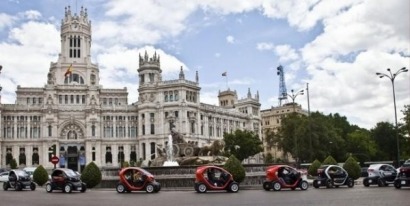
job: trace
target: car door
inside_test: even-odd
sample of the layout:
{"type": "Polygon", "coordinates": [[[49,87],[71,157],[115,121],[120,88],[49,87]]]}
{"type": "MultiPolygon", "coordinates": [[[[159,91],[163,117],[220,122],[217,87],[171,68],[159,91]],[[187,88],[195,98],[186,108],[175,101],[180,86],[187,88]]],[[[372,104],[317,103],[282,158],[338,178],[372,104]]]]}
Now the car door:
{"type": "Polygon", "coordinates": [[[387,165],[386,165],[383,172],[382,171],[384,178],[385,176],[385,180],[389,182],[393,182],[397,175],[397,171],[396,170],[393,166],[387,165]]]}

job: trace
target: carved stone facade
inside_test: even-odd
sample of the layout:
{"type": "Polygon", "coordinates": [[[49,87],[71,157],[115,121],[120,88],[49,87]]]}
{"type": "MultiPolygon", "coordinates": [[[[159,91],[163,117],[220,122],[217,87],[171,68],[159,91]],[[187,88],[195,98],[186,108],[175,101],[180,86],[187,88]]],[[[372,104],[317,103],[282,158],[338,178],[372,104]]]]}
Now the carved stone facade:
{"type": "Polygon", "coordinates": [[[40,88],[18,86],[16,93],[16,104],[0,104],[0,167],[6,167],[11,159],[15,159],[20,166],[42,165],[49,169],[53,167],[50,158],[54,154],[60,157],[59,166],[78,170],[93,160],[98,166],[119,166],[119,162],[144,160],[146,164],[157,156],[157,144],[166,145],[168,136],[172,128],[186,136],[189,142],[201,146],[223,138],[223,133],[241,129],[252,130],[261,136],[260,121],[261,123],[259,95],[252,97],[249,90],[247,98],[231,101],[236,104],[228,108],[200,103],[199,76],[197,72],[195,81],[186,80],[182,67],[178,79],[162,81],[160,56],[156,54],[150,57],[147,53],[140,55],[138,72],[139,78],[138,90],[139,94],[137,102],[129,104],[127,89],[107,89],[99,84],[100,79],[98,65],[91,62],[90,48],[91,44],[91,22],[88,18],[87,9],[82,8],[79,15],[71,13],[70,6],[65,11],[65,16],[61,23],[61,50],[57,62],[52,62],[47,76],[47,84],[40,88]]]}

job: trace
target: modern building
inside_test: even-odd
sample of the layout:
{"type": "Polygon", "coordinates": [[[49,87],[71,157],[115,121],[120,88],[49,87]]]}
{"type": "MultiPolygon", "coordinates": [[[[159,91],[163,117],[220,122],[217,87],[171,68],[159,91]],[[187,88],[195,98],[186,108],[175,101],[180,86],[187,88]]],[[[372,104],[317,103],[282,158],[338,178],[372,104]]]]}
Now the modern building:
{"type": "Polygon", "coordinates": [[[17,87],[15,104],[0,104],[0,167],[7,167],[14,158],[20,167],[42,165],[47,168],[52,168],[51,158],[55,155],[59,157],[60,161],[57,166],[78,170],[93,160],[99,167],[118,166],[120,162],[135,162],[140,159],[146,162],[157,157],[156,148],[166,144],[170,131],[173,127],[190,141],[201,146],[223,137],[223,133],[233,131],[237,129],[253,131],[261,136],[261,121],[259,95],[252,96],[250,90],[245,98],[238,99],[236,93],[230,90],[219,92],[220,106],[200,103],[199,75],[197,71],[195,81],[186,80],[182,67],[178,79],[163,81],[159,55],[146,53],[134,59],[139,62],[138,74],[140,82],[135,84],[139,95],[137,102],[129,103],[127,88],[117,89],[104,88],[101,84],[98,65],[91,62],[91,22],[88,17],[87,9],[82,8],[79,14],[72,14],[69,6],[61,23],[61,51],[56,62],[51,62],[47,78],[47,84],[43,87],[17,87]]]}

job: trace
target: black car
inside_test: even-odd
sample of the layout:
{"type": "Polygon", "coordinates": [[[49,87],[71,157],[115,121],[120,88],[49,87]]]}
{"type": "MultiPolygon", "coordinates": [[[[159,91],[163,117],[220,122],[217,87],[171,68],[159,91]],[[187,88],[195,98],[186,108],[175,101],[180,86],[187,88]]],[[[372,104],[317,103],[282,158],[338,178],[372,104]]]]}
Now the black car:
{"type": "Polygon", "coordinates": [[[350,177],[349,176],[346,170],[345,171],[342,167],[335,165],[323,165],[325,166],[321,166],[318,170],[318,178],[313,181],[313,185],[315,188],[319,188],[321,186],[325,186],[328,188],[332,188],[333,186],[337,187],[341,186],[346,185],[350,188],[354,186],[354,179],[350,177]]]}
{"type": "Polygon", "coordinates": [[[410,160],[408,160],[402,165],[403,166],[399,168],[399,172],[394,182],[394,186],[398,189],[399,189],[403,186],[407,186],[406,187],[410,186],[410,160]]]}
{"type": "Polygon", "coordinates": [[[374,164],[370,165],[367,171],[369,176],[363,179],[363,184],[365,187],[369,187],[371,185],[378,185],[379,187],[388,186],[389,184],[393,184],[395,179],[397,175],[397,171],[396,170],[392,165],[386,164],[374,164]]]}
{"type": "Polygon", "coordinates": [[[28,189],[35,190],[36,188],[36,184],[31,180],[30,175],[23,170],[19,170],[17,169],[15,170],[11,170],[9,174],[8,181],[3,183],[3,188],[4,190],[8,190],[9,188],[13,188],[17,191],[20,191],[24,189],[28,189]]]}
{"type": "Polygon", "coordinates": [[[80,179],[80,175],[76,172],[70,169],[69,169],[60,168],[56,169],[52,172],[50,181],[46,183],[46,191],[50,193],[54,190],[61,190],[66,193],[70,193],[74,190],[75,191],[85,192],[87,188],[86,189],[86,184],[81,181],[80,179]]]}

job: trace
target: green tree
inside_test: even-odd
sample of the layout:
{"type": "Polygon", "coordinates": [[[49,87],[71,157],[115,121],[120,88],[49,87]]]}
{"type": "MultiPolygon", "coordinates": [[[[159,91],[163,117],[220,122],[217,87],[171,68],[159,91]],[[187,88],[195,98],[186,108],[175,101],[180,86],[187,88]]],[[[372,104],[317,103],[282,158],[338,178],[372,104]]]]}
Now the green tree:
{"type": "Polygon", "coordinates": [[[345,161],[343,167],[347,172],[349,176],[350,177],[356,180],[357,179],[360,177],[361,173],[361,168],[357,161],[351,156],[345,161]]]}
{"type": "Polygon", "coordinates": [[[321,166],[321,162],[320,161],[316,159],[309,167],[308,170],[308,174],[312,176],[317,176],[317,169],[321,166]]]}
{"type": "Polygon", "coordinates": [[[279,128],[277,136],[275,140],[278,146],[285,154],[290,154],[299,162],[311,162],[315,159],[322,159],[330,154],[344,159],[346,153],[344,147],[345,141],[341,138],[337,129],[332,125],[332,121],[329,120],[330,117],[324,115],[318,112],[314,112],[308,117],[296,114],[290,114],[282,119],[281,127],[279,128]]]}
{"type": "Polygon", "coordinates": [[[337,161],[331,156],[330,155],[323,161],[322,165],[337,165],[337,161]]]}
{"type": "Polygon", "coordinates": [[[237,130],[233,133],[225,133],[224,135],[225,147],[225,155],[228,156],[234,155],[236,157],[242,162],[245,159],[249,157],[259,153],[263,151],[262,144],[261,140],[259,138],[257,134],[256,136],[253,132],[247,131],[237,130]]]}
{"type": "Polygon", "coordinates": [[[404,121],[403,127],[404,133],[408,135],[409,137],[410,133],[410,105],[405,105],[404,108],[404,110],[402,110],[404,117],[402,118],[404,121]]]}
{"type": "Polygon", "coordinates": [[[86,183],[87,187],[88,188],[92,188],[99,184],[100,183],[102,179],[102,175],[100,170],[97,165],[93,162],[91,162],[85,167],[81,175],[81,180],[86,183]]]}
{"type": "Polygon", "coordinates": [[[377,146],[377,153],[375,159],[376,160],[380,161],[387,160],[396,160],[397,150],[397,146],[395,132],[394,126],[390,123],[386,122],[380,122],[376,124],[376,126],[372,129],[371,130],[371,135],[377,146]]]}
{"type": "Polygon", "coordinates": [[[226,162],[224,166],[225,169],[233,175],[233,179],[237,182],[239,183],[243,181],[245,178],[246,172],[245,174],[245,169],[239,160],[233,155],[231,155],[226,162]]]}
{"type": "Polygon", "coordinates": [[[352,132],[347,135],[346,145],[347,153],[354,156],[358,161],[362,163],[366,161],[371,161],[372,157],[375,157],[377,150],[377,146],[375,142],[371,137],[370,132],[365,129],[359,129],[352,132]]]}
{"type": "Polygon", "coordinates": [[[44,167],[41,165],[40,165],[34,170],[33,175],[33,181],[37,183],[37,184],[41,186],[45,184],[48,180],[48,174],[44,167]]]}
{"type": "Polygon", "coordinates": [[[13,169],[17,169],[17,163],[15,158],[13,158],[10,162],[10,168],[13,169]]]}

